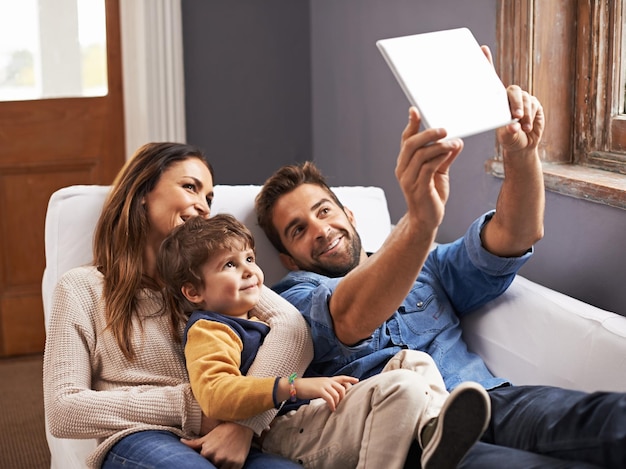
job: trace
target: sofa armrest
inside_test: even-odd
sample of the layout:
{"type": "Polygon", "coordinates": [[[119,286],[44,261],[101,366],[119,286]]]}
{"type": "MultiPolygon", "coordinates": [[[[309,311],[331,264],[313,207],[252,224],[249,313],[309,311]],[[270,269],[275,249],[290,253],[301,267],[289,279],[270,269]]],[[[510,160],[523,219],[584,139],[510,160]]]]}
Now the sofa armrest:
{"type": "Polygon", "coordinates": [[[516,385],[531,384],[553,385],[586,391],[626,391],[626,317],[597,308],[518,276],[505,294],[463,319],[463,333],[470,349],[482,356],[490,370],[496,375],[509,379],[516,385]]]}

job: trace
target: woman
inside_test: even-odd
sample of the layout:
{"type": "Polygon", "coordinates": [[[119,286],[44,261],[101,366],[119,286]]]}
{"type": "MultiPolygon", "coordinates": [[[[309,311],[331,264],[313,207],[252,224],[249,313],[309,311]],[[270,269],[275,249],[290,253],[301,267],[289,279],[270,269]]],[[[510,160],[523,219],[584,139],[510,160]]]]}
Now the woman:
{"type": "MultiPolygon", "coordinates": [[[[156,259],[159,246],[172,229],[193,216],[209,217],[213,193],[213,169],[201,151],[194,146],[172,143],[150,143],[140,148],[121,170],[104,205],[94,236],[94,265],[74,268],[61,278],[55,290],[44,358],[44,398],[47,421],[52,435],[63,438],[97,438],[100,444],[87,461],[90,467],[114,468],[119,467],[207,468],[224,467],[269,468],[301,467],[296,464],[252,449],[248,455],[253,431],[260,433],[276,414],[273,410],[242,423],[223,423],[214,428],[201,411],[191,392],[184,361],[181,337],[187,318],[177,311],[166,311],[161,294],[161,281],[157,274],[156,259]]],[[[313,354],[307,327],[299,313],[265,286],[257,312],[273,327],[249,373],[261,376],[282,376],[294,372],[302,374],[313,354]],[[275,357],[287,357],[281,363],[275,363],[275,357]]]]}

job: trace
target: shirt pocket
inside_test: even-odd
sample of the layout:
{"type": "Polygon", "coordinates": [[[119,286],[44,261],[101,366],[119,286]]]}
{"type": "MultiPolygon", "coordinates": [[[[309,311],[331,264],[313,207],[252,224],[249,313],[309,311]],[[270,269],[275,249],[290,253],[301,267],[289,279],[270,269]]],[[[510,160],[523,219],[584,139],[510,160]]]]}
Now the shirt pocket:
{"type": "Polygon", "coordinates": [[[451,319],[450,314],[446,314],[446,311],[437,295],[435,290],[429,285],[417,281],[408,296],[398,310],[398,317],[401,331],[406,328],[413,334],[420,335],[435,335],[440,331],[451,324],[451,319]]]}

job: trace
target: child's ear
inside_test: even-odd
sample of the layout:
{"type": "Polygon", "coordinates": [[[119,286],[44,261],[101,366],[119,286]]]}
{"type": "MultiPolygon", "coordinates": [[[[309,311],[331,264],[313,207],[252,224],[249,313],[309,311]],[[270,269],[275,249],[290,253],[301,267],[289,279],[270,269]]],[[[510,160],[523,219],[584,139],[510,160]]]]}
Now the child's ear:
{"type": "Polygon", "coordinates": [[[198,304],[202,302],[202,298],[196,287],[190,283],[186,283],[181,287],[181,291],[186,298],[193,304],[198,304]]]}

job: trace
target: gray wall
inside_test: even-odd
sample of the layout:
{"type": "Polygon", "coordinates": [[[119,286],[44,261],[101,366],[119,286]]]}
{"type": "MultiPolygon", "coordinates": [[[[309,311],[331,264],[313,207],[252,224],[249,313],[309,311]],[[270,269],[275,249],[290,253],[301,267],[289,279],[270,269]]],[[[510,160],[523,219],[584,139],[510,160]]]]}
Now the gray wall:
{"type": "MultiPolygon", "coordinates": [[[[463,26],[470,28],[480,43],[495,49],[496,0],[438,0],[316,0],[231,1],[183,0],[188,141],[202,145],[214,158],[219,183],[261,183],[279,165],[312,157],[327,175],[332,185],[379,185],[385,189],[394,222],[406,208],[393,174],[401,132],[406,123],[408,103],[375,46],[376,39],[463,26]],[[245,63],[243,55],[254,63],[245,63]]],[[[523,276],[595,305],[626,315],[626,288],[621,287],[626,277],[626,251],[623,247],[626,236],[626,211],[550,193],[547,197],[545,238],[537,244],[535,257],[522,269],[523,276]]],[[[451,170],[451,195],[437,241],[448,242],[463,234],[470,222],[485,211],[494,207],[501,180],[484,173],[484,162],[494,154],[494,136],[492,132],[465,139],[465,149],[451,170]]]]}
{"type": "Polygon", "coordinates": [[[214,166],[217,183],[230,184],[261,183],[277,167],[283,164],[310,159],[312,154],[310,96],[311,69],[310,56],[309,2],[301,0],[182,0],[183,38],[185,70],[187,141],[200,146],[207,151],[214,166]]]}

